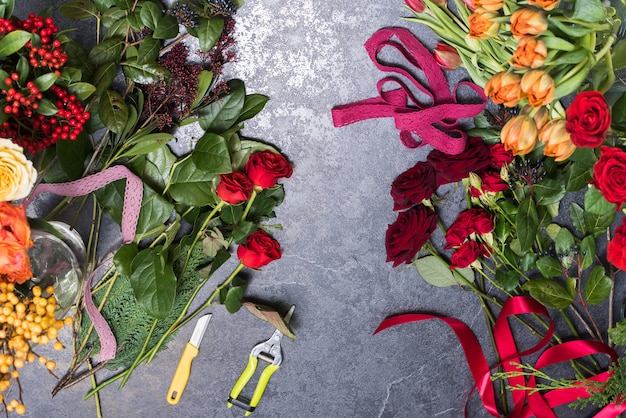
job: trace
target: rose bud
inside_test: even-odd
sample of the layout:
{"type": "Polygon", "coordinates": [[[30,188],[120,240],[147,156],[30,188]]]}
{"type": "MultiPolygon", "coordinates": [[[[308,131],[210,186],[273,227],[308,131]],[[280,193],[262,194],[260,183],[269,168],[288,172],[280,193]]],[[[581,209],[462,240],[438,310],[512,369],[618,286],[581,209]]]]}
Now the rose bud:
{"type": "Polygon", "coordinates": [[[480,9],[485,10],[490,12],[494,12],[500,10],[504,4],[504,0],[473,0],[473,7],[476,9],[480,9]]]}
{"type": "Polygon", "coordinates": [[[560,0],[530,0],[527,2],[531,5],[538,6],[547,11],[553,10],[559,4],[560,0]]]}
{"type": "Polygon", "coordinates": [[[554,80],[552,78],[546,71],[534,69],[526,72],[522,77],[520,85],[522,91],[528,97],[528,101],[531,106],[536,108],[550,104],[554,98],[555,90],[554,80]]]}
{"type": "Polygon", "coordinates": [[[456,49],[449,45],[442,43],[438,42],[435,49],[433,53],[435,60],[439,66],[443,69],[448,70],[453,70],[457,68],[461,65],[461,59],[456,49]]]}
{"type": "Polygon", "coordinates": [[[505,150],[509,150],[515,155],[524,155],[530,152],[534,149],[538,132],[534,120],[528,115],[521,114],[514,117],[506,123],[501,132],[501,142],[503,143],[505,150]]]}
{"type": "Polygon", "coordinates": [[[216,189],[217,195],[225,202],[232,205],[236,205],[249,199],[255,186],[245,173],[238,172],[234,172],[226,174],[220,174],[220,182],[216,189]]]}
{"type": "Polygon", "coordinates": [[[282,255],[279,243],[264,231],[259,229],[248,236],[245,243],[240,245],[237,250],[237,255],[242,264],[251,269],[257,269],[266,265],[275,260],[280,259],[282,255]]]}
{"type": "Polygon", "coordinates": [[[570,133],[572,141],[577,147],[589,147],[594,148],[600,146],[604,140],[611,125],[611,118],[610,111],[603,95],[597,91],[580,92],[566,110],[566,116],[567,122],[566,129],[570,133]]]}
{"type": "Polygon", "coordinates": [[[548,51],[544,42],[534,37],[525,36],[520,38],[516,49],[510,62],[513,67],[518,68],[537,68],[543,65],[547,56],[548,51]]]}
{"type": "Polygon", "coordinates": [[[538,135],[539,139],[544,145],[544,155],[555,158],[555,161],[559,162],[567,159],[575,151],[576,147],[572,142],[569,134],[566,130],[566,120],[562,119],[554,119],[547,124],[540,130],[538,135]]]}
{"type": "Polygon", "coordinates": [[[515,38],[518,39],[525,36],[537,36],[547,30],[548,22],[543,10],[532,8],[521,8],[512,13],[510,20],[510,30],[515,38]]]}
{"type": "Polygon", "coordinates": [[[263,188],[269,188],[275,186],[277,182],[280,178],[287,178],[291,177],[293,170],[292,166],[282,154],[272,152],[268,150],[260,152],[253,153],[249,158],[246,164],[245,169],[248,176],[256,186],[263,188]]]}
{"type": "Polygon", "coordinates": [[[422,13],[426,8],[426,4],[422,1],[424,0],[405,0],[406,5],[413,11],[416,13],[422,13]]]}
{"type": "Polygon", "coordinates": [[[469,29],[468,37],[474,39],[486,39],[495,37],[499,32],[500,28],[500,24],[492,21],[491,19],[498,18],[499,14],[495,12],[488,12],[480,10],[473,13],[468,17],[469,29]]]}
{"type": "Polygon", "coordinates": [[[521,77],[515,73],[503,72],[495,73],[487,82],[484,88],[485,93],[495,104],[502,104],[508,107],[516,107],[522,97],[521,84],[521,77]]]}

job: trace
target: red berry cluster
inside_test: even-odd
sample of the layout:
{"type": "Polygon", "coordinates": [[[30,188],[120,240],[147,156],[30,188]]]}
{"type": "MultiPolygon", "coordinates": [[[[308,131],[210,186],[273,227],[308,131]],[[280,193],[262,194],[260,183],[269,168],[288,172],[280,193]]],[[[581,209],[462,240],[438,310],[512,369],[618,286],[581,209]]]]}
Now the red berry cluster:
{"type": "Polygon", "coordinates": [[[1,90],[1,93],[6,96],[6,104],[4,107],[4,113],[18,117],[24,116],[30,118],[33,114],[33,110],[37,109],[39,105],[38,103],[43,97],[39,90],[32,81],[28,81],[25,88],[20,88],[18,84],[19,77],[19,73],[13,73],[4,80],[5,84],[10,87],[6,90],[1,90]]]}
{"type": "Polygon", "coordinates": [[[15,28],[15,27],[11,21],[3,18],[0,18],[0,33],[7,33],[11,32],[16,29],[15,28]]]}
{"type": "Polygon", "coordinates": [[[51,17],[45,17],[36,15],[32,12],[26,20],[18,20],[16,26],[20,29],[39,35],[42,44],[45,45],[52,43],[54,39],[54,35],[58,32],[58,28],[51,17]]]}
{"type": "Polygon", "coordinates": [[[54,40],[51,44],[43,45],[40,47],[31,46],[31,49],[29,53],[29,60],[30,64],[33,68],[44,67],[59,69],[66,63],[68,57],[61,47],[61,42],[58,40],[54,40]]]}

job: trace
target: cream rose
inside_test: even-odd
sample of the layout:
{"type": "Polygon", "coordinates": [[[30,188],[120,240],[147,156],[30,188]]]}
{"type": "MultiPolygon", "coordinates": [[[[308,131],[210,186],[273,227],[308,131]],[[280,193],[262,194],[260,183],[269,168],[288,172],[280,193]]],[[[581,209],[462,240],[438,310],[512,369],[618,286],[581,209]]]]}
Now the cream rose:
{"type": "Polygon", "coordinates": [[[26,158],[23,152],[23,148],[15,144],[10,139],[0,138],[0,201],[14,201],[26,197],[31,190],[35,182],[37,176],[37,172],[34,168],[32,162],[26,158]]]}

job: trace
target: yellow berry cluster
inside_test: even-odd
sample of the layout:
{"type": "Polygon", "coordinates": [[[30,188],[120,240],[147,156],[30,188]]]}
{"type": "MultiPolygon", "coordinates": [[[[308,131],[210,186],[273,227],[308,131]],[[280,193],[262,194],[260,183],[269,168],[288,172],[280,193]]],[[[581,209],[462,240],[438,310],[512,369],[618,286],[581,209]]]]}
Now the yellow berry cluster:
{"type": "Polygon", "coordinates": [[[73,319],[69,316],[63,321],[55,318],[56,300],[53,294],[54,290],[52,285],[44,290],[49,296],[45,297],[41,288],[37,285],[31,289],[32,293],[32,298],[23,298],[17,295],[13,283],[0,283],[0,399],[9,413],[13,411],[22,416],[27,410],[19,399],[6,399],[10,394],[13,381],[19,380],[19,371],[25,364],[34,362],[36,359],[50,371],[56,369],[56,363],[43,356],[36,355],[31,349],[31,344],[38,344],[45,345],[52,341],[54,350],[61,350],[63,345],[57,338],[58,331],[65,325],[71,325],[73,319]]]}

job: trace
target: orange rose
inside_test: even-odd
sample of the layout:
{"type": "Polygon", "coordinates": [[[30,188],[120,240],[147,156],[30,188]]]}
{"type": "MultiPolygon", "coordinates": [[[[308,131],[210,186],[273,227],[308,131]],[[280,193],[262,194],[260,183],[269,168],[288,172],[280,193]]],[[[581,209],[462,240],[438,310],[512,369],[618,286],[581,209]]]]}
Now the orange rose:
{"type": "Polygon", "coordinates": [[[501,132],[501,142],[503,143],[505,150],[510,151],[515,155],[523,155],[529,153],[534,149],[537,137],[537,128],[533,119],[533,118],[525,114],[521,114],[512,118],[506,123],[501,132]]]}
{"type": "Polygon", "coordinates": [[[5,282],[11,282],[21,284],[32,278],[32,273],[30,265],[30,260],[26,250],[21,250],[17,251],[10,248],[2,243],[0,243],[0,279],[5,282]]]}
{"type": "Polygon", "coordinates": [[[548,11],[552,10],[559,4],[560,0],[529,0],[529,4],[541,7],[544,10],[548,11]]]}
{"type": "Polygon", "coordinates": [[[499,10],[503,7],[504,3],[504,0],[474,0],[474,7],[477,9],[482,9],[490,12],[494,12],[499,10]]]}
{"type": "Polygon", "coordinates": [[[526,36],[520,38],[516,49],[510,62],[513,67],[520,68],[537,68],[543,65],[548,53],[547,48],[544,42],[534,37],[526,36]]]}
{"type": "Polygon", "coordinates": [[[16,206],[8,202],[0,202],[0,280],[12,282],[22,283],[32,277],[27,249],[33,245],[30,239],[30,229],[23,206],[16,206]]]}
{"type": "Polygon", "coordinates": [[[555,90],[554,82],[551,76],[543,70],[530,70],[525,73],[522,78],[520,84],[522,92],[527,95],[529,104],[536,108],[550,104],[554,98],[555,90]]]}
{"type": "Polygon", "coordinates": [[[521,84],[521,77],[517,74],[505,72],[501,72],[495,74],[486,84],[484,88],[485,94],[495,103],[504,105],[508,107],[515,107],[522,97],[521,84]]]}
{"type": "Polygon", "coordinates": [[[542,33],[547,29],[548,25],[547,19],[543,10],[531,8],[521,8],[512,13],[510,20],[510,30],[516,39],[518,39],[524,36],[536,36],[542,33]]]}
{"type": "Polygon", "coordinates": [[[572,142],[569,134],[566,129],[566,125],[567,121],[564,119],[554,119],[544,126],[539,133],[539,139],[544,145],[544,155],[551,157],[555,157],[555,161],[559,162],[567,159],[575,151],[576,147],[572,142]]]}
{"type": "Polygon", "coordinates": [[[501,25],[490,20],[499,17],[499,13],[485,11],[485,10],[478,9],[468,17],[469,29],[468,37],[475,39],[484,39],[491,38],[497,35],[501,25]]]}

